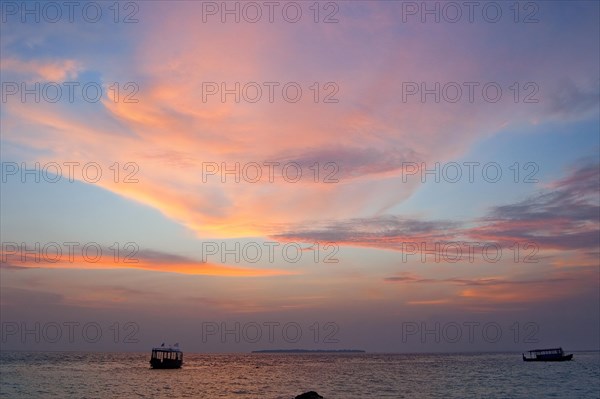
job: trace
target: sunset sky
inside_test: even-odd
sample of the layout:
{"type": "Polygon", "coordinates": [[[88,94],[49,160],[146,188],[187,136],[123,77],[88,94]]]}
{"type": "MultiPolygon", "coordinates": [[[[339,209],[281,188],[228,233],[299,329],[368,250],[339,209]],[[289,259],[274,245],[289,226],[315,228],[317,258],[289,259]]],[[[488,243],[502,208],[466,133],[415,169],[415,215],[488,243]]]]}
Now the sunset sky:
{"type": "Polygon", "coordinates": [[[600,321],[600,169],[600,5],[593,1],[482,2],[472,10],[460,2],[274,2],[120,2],[81,2],[75,9],[35,2],[2,2],[1,47],[1,313],[3,349],[144,351],[162,342],[179,342],[186,351],[227,352],[284,348],[330,349],[355,348],[379,352],[515,350],[557,346],[573,349],[599,349],[600,321]],[[81,328],[90,322],[101,328],[102,339],[82,338],[81,328]],[[284,325],[300,327],[303,336],[296,341],[281,331],[284,325]],[[65,323],[78,323],[71,341],[65,323]],[[268,340],[269,325],[275,326],[274,339],[268,340]],[[63,335],[54,341],[57,324],[63,335]]]}

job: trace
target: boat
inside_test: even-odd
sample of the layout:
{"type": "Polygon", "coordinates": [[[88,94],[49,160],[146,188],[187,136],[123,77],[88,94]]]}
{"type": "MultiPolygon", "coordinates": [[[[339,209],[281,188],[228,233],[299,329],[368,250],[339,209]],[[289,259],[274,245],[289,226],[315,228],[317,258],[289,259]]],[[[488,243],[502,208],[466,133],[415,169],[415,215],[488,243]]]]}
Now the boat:
{"type": "Polygon", "coordinates": [[[174,344],[174,348],[169,347],[165,347],[164,343],[159,347],[153,348],[150,361],[151,368],[158,369],[177,369],[181,367],[183,363],[183,352],[179,349],[178,344],[174,344]]]}
{"type": "Polygon", "coordinates": [[[569,361],[573,359],[573,354],[566,355],[561,347],[557,348],[543,349],[530,350],[527,357],[523,352],[522,356],[524,361],[569,361]]]}

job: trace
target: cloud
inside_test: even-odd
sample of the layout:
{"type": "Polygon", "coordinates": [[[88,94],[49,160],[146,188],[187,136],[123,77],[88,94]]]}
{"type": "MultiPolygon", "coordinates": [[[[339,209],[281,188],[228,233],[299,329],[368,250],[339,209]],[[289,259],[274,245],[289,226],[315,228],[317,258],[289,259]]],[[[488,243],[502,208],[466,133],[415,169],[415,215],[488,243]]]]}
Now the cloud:
{"type": "Polygon", "coordinates": [[[460,286],[475,287],[487,287],[509,285],[531,285],[553,283],[560,283],[573,280],[570,278],[551,278],[532,280],[527,280],[513,281],[502,278],[495,277],[479,278],[467,279],[469,278],[448,278],[442,279],[424,278],[408,273],[402,273],[401,275],[388,277],[384,278],[384,281],[390,282],[409,283],[425,283],[448,284],[460,286]]]}
{"type": "Polygon", "coordinates": [[[514,204],[496,206],[490,209],[487,216],[470,222],[440,221],[427,221],[390,215],[367,218],[356,218],[343,221],[334,221],[288,226],[288,230],[271,236],[281,240],[325,241],[334,242],[341,245],[373,247],[386,249],[403,250],[403,244],[414,243],[426,243],[426,248],[434,248],[434,243],[479,242],[509,246],[517,242],[523,243],[530,242],[539,249],[595,249],[599,246],[600,228],[599,224],[600,208],[598,204],[598,185],[600,174],[600,165],[594,162],[583,164],[573,170],[565,177],[550,184],[547,189],[536,195],[514,204]]]}
{"type": "Polygon", "coordinates": [[[272,238],[291,241],[295,240],[307,242],[334,242],[340,244],[399,249],[403,243],[412,242],[443,240],[451,240],[456,238],[456,233],[459,223],[450,221],[424,221],[391,215],[386,215],[372,218],[356,218],[343,221],[317,222],[305,223],[311,227],[294,226],[288,231],[272,235],[272,238]]]}
{"type": "Polygon", "coordinates": [[[561,81],[556,89],[552,93],[546,106],[547,112],[551,115],[560,117],[564,119],[572,119],[586,115],[597,111],[600,104],[600,80],[593,81],[589,82],[585,85],[579,85],[571,79],[566,78],[561,81]]]}
{"type": "Polygon", "coordinates": [[[2,58],[0,65],[0,69],[5,74],[11,74],[8,76],[17,76],[22,78],[29,82],[52,82],[61,83],[67,81],[71,81],[75,80],[83,69],[82,63],[74,59],[54,60],[24,60],[12,57],[2,58]]]}
{"type": "MultiPolygon", "coordinates": [[[[77,47],[79,57],[54,62],[27,52],[6,62],[11,71],[21,69],[36,77],[69,78],[80,75],[81,65],[92,65],[104,88],[131,80],[137,84],[136,103],[118,102],[106,95],[97,104],[33,104],[7,103],[3,108],[4,125],[3,146],[37,154],[37,162],[70,161],[76,156],[110,165],[118,159],[138,163],[140,184],[126,185],[102,181],[100,186],[117,194],[152,207],[203,237],[268,236],[275,224],[301,224],[307,219],[343,221],[349,217],[368,218],[381,215],[411,196],[419,188],[418,182],[401,183],[402,162],[440,162],[461,156],[475,142],[510,127],[525,128],[535,119],[546,115],[542,105],[514,103],[508,87],[516,81],[527,82],[548,64],[542,55],[570,52],[581,62],[568,68],[577,79],[576,90],[565,88],[566,98],[557,104],[575,102],[577,110],[594,106],[580,81],[587,78],[588,65],[595,62],[587,47],[539,47],[535,58],[522,63],[531,46],[523,40],[514,41],[517,31],[495,37],[501,56],[486,41],[492,34],[485,24],[398,24],[401,6],[387,2],[370,5],[347,3],[339,7],[344,24],[315,24],[308,18],[302,23],[197,23],[203,4],[190,2],[179,8],[159,1],[145,8],[143,22],[135,25],[122,49],[111,26],[97,25],[98,31],[107,33],[105,46],[77,47]],[[403,96],[403,83],[468,82],[499,82],[506,93],[498,103],[484,102],[479,91],[475,102],[422,101],[422,96],[403,96]],[[275,182],[265,182],[266,167],[259,182],[236,181],[230,174],[224,183],[222,172],[203,180],[203,167],[209,162],[230,169],[264,161],[296,162],[302,166],[302,181],[290,184],[277,169],[275,182]],[[253,103],[219,95],[205,98],[205,84],[213,82],[230,88],[250,82],[278,82],[276,100],[253,103]],[[303,87],[303,98],[295,104],[284,100],[280,89],[290,81],[303,87]],[[323,103],[327,82],[337,85],[338,103],[323,103]],[[336,184],[322,183],[332,170],[323,168],[330,162],[337,163],[336,184]],[[314,100],[314,82],[319,82],[320,100],[314,100]],[[319,162],[317,182],[311,166],[319,162]],[[117,63],[109,55],[119,48],[117,63]]],[[[61,35],[53,45],[66,50],[77,44],[78,34],[61,35]]],[[[541,76],[540,87],[563,76],[559,65],[541,76]]],[[[551,41],[541,29],[529,31],[532,40],[551,41]]],[[[10,36],[13,44],[24,38],[31,36],[23,28],[10,36]]],[[[578,32],[584,36],[591,26],[580,25],[578,32]]],[[[551,32],[561,40],[562,32],[551,32]]]]}
{"type": "Polygon", "coordinates": [[[284,154],[274,158],[283,164],[293,162],[298,164],[306,171],[314,171],[315,163],[320,169],[317,181],[330,182],[337,181],[346,182],[354,178],[380,178],[397,176],[402,170],[406,163],[419,162],[424,157],[411,150],[400,147],[396,149],[380,149],[373,147],[348,147],[338,146],[325,149],[309,149],[304,153],[296,155],[284,154]]]}
{"type": "Polygon", "coordinates": [[[197,275],[232,277],[260,277],[290,275],[296,273],[283,270],[269,269],[248,268],[198,261],[177,255],[151,250],[144,250],[133,252],[115,259],[114,251],[109,248],[102,248],[99,255],[92,250],[84,256],[83,252],[76,251],[68,252],[49,251],[47,253],[23,254],[17,249],[9,248],[4,242],[0,265],[3,268],[17,270],[32,268],[61,269],[85,269],[90,270],[99,269],[103,270],[129,268],[162,272],[197,275]],[[8,248],[11,251],[5,252],[8,248]]]}
{"type": "Polygon", "coordinates": [[[590,266],[573,267],[566,271],[554,268],[545,271],[543,279],[521,274],[517,274],[510,277],[489,277],[467,278],[458,277],[440,278],[423,277],[409,272],[403,272],[393,276],[385,277],[384,281],[397,284],[426,285],[438,288],[436,289],[422,289],[426,296],[433,296],[434,299],[410,300],[406,303],[413,305],[436,305],[445,304],[466,307],[474,306],[483,309],[488,305],[497,304],[521,304],[525,305],[535,302],[542,302],[547,300],[570,297],[578,294],[582,289],[587,290],[593,288],[591,281],[597,278],[597,268],[590,266]]]}
{"type": "Polygon", "coordinates": [[[600,165],[594,162],[581,165],[564,178],[552,183],[549,190],[517,203],[495,207],[491,209],[489,216],[482,219],[483,224],[470,230],[469,234],[476,239],[491,240],[506,242],[523,241],[531,241],[545,248],[562,249],[594,249],[599,247],[600,227],[599,183],[600,173],[600,165]]]}

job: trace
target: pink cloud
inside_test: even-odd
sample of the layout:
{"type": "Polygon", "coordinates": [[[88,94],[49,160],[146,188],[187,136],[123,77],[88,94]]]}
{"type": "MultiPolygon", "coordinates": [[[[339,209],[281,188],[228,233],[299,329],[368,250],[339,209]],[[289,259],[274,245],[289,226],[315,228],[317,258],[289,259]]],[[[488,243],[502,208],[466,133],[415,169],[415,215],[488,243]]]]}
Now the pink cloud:
{"type": "MultiPolygon", "coordinates": [[[[137,103],[115,102],[105,96],[92,117],[76,108],[43,104],[6,104],[8,126],[26,125],[28,130],[7,132],[5,141],[45,151],[42,161],[89,159],[109,165],[116,161],[138,163],[140,184],[124,185],[102,180],[101,186],[123,196],[151,206],[202,236],[262,236],[275,233],[278,225],[304,224],[308,220],[341,220],[379,215],[408,198],[419,186],[418,182],[403,183],[399,175],[403,161],[444,161],[461,155],[474,141],[496,133],[509,124],[521,126],[545,113],[540,106],[515,104],[507,93],[501,102],[422,103],[417,95],[404,102],[402,91],[404,82],[438,81],[443,82],[490,81],[511,84],[514,79],[529,79],[531,70],[519,70],[509,77],[488,72],[496,60],[473,56],[470,44],[481,45],[467,26],[456,30],[456,36],[440,38],[441,26],[404,25],[400,35],[395,27],[398,7],[381,4],[365,9],[374,25],[361,16],[346,15],[345,23],[319,26],[312,24],[247,24],[197,23],[201,4],[186,3],[185,7],[174,7],[167,3],[153,3],[144,16],[144,23],[131,32],[131,49],[119,66],[99,64],[105,82],[121,81],[123,75],[134,76],[139,88],[137,103]],[[202,92],[205,82],[247,83],[297,81],[304,89],[303,100],[293,104],[282,100],[234,103],[231,97],[224,103],[216,95],[204,103],[202,92]],[[303,178],[299,183],[288,183],[279,175],[272,184],[263,180],[257,183],[222,183],[218,174],[203,182],[203,165],[210,163],[232,165],[266,161],[297,162],[302,166],[303,178]],[[337,83],[339,104],[314,103],[308,87],[316,81],[337,83]],[[329,162],[337,163],[339,183],[314,183],[310,166],[316,162],[322,167],[329,162]]],[[[43,75],[66,78],[76,71],[76,61],[45,69],[32,60],[30,68],[43,75]]]]}

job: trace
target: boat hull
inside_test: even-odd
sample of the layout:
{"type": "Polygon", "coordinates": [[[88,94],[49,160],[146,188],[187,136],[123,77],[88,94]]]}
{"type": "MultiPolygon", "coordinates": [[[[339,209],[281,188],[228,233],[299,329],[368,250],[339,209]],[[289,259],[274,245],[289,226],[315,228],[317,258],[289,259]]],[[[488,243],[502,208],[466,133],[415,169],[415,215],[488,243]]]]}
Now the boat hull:
{"type": "Polygon", "coordinates": [[[574,354],[570,354],[568,355],[558,357],[528,358],[524,356],[523,360],[527,362],[553,362],[564,361],[568,361],[572,360],[574,354]]]}
{"type": "Polygon", "coordinates": [[[150,362],[151,368],[156,369],[176,369],[181,368],[182,364],[182,361],[177,360],[163,359],[162,361],[159,359],[152,359],[150,362]]]}

